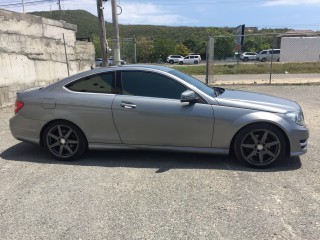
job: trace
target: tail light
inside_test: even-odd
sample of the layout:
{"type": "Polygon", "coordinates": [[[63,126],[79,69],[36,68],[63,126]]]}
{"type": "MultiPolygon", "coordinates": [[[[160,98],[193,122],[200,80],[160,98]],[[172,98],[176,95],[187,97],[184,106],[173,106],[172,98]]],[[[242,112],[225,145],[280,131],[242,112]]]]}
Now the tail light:
{"type": "Polygon", "coordinates": [[[15,104],[15,115],[24,105],[24,103],[20,101],[16,101],[15,104]]]}

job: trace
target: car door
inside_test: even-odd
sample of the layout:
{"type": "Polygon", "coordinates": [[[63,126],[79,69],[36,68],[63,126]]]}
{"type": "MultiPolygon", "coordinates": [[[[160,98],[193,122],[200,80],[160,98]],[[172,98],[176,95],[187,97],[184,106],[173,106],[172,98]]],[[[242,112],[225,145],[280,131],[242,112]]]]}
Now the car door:
{"type": "Polygon", "coordinates": [[[91,75],[83,77],[68,84],[64,87],[65,91],[63,97],[61,95],[61,105],[60,103],[60,99],[57,99],[57,108],[53,111],[56,111],[55,115],[60,116],[64,119],[68,119],[77,125],[87,134],[86,136],[89,142],[96,143],[121,143],[119,135],[116,129],[112,115],[112,103],[116,95],[115,92],[115,73],[111,71],[91,75]]]}
{"type": "Polygon", "coordinates": [[[188,56],[184,58],[184,63],[186,64],[190,64],[191,63],[193,59],[191,61],[191,56],[188,56]]]}
{"type": "Polygon", "coordinates": [[[201,101],[193,104],[185,103],[180,102],[181,93],[188,89],[184,85],[174,80],[167,76],[157,73],[145,71],[121,71],[121,82],[117,80],[117,84],[122,86],[122,94],[117,94],[112,104],[113,117],[121,139],[124,144],[185,147],[211,147],[214,120],[212,106],[201,101]]]}

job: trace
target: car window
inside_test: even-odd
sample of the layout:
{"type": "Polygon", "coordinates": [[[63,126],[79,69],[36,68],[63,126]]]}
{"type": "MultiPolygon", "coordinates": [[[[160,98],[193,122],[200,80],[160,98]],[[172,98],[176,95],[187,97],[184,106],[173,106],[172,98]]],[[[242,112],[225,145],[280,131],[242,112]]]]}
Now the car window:
{"type": "Polygon", "coordinates": [[[139,71],[123,71],[121,75],[122,75],[122,84],[123,94],[126,95],[142,96],[147,97],[163,98],[176,99],[180,99],[182,93],[188,89],[185,86],[174,80],[165,76],[155,73],[139,71]]]}
{"type": "Polygon", "coordinates": [[[169,72],[169,73],[177,77],[182,79],[188,83],[192,85],[206,94],[210,96],[215,97],[215,90],[212,88],[208,86],[199,80],[190,76],[186,74],[176,70],[173,70],[169,72]]]}
{"type": "Polygon", "coordinates": [[[114,93],[114,73],[102,73],[104,74],[100,74],[89,76],[73,82],[65,86],[69,89],[69,90],[79,92],[103,93],[105,93],[109,94],[114,93]]]}

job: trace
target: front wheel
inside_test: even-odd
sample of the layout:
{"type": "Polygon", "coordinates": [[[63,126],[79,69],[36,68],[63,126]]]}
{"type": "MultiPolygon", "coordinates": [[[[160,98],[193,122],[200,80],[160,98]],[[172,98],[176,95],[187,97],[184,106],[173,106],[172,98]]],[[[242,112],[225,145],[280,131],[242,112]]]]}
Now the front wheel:
{"type": "Polygon", "coordinates": [[[43,142],[46,149],[56,158],[60,160],[65,160],[65,161],[74,159],[81,156],[85,152],[87,148],[87,142],[86,138],[80,129],[75,125],[71,123],[64,121],[55,121],[48,125],[45,130],[43,136],[43,142]]]}
{"type": "Polygon", "coordinates": [[[248,126],[242,129],[237,135],[234,142],[234,151],[238,159],[251,167],[262,168],[268,167],[276,162],[281,160],[286,157],[286,143],[285,138],[283,134],[279,129],[274,126],[269,124],[260,123],[248,126]]]}
{"type": "Polygon", "coordinates": [[[194,64],[198,64],[198,61],[194,61],[194,64]]]}
{"type": "Polygon", "coordinates": [[[180,60],[179,65],[183,65],[183,62],[181,61],[180,60]]]}

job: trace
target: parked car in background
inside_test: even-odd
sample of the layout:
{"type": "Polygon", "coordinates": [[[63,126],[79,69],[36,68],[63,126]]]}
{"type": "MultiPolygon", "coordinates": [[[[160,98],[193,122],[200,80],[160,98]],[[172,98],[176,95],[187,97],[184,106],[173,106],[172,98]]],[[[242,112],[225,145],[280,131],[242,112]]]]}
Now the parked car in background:
{"type": "Polygon", "coordinates": [[[167,61],[166,59],[167,63],[168,63],[172,64],[177,63],[182,60],[183,60],[184,57],[180,55],[170,55],[167,57],[167,61]]]}
{"type": "MultiPolygon", "coordinates": [[[[101,67],[102,65],[102,58],[97,58],[96,57],[95,62],[96,67],[101,67]]],[[[108,66],[110,66],[114,65],[114,57],[113,59],[112,57],[108,59],[108,66]]],[[[125,65],[126,63],[126,61],[125,60],[121,60],[121,65],[125,65]]]]}
{"type": "Polygon", "coordinates": [[[179,64],[197,64],[201,62],[201,56],[199,55],[189,55],[185,57],[179,61],[179,64]]]}
{"type": "Polygon", "coordinates": [[[240,55],[240,59],[245,62],[246,62],[250,60],[257,60],[257,58],[258,54],[255,52],[245,52],[240,55]]]}
{"type": "Polygon", "coordinates": [[[39,87],[23,91],[17,93],[15,114],[10,120],[10,129],[16,139],[41,145],[56,158],[62,160],[69,160],[79,157],[88,149],[128,149],[171,150],[190,152],[224,154],[234,153],[239,160],[253,167],[266,167],[289,156],[297,156],[307,152],[308,129],[305,125],[302,109],[298,104],[290,100],[257,93],[225,89],[218,87],[209,87],[197,79],[169,67],[146,65],[130,65],[120,67],[98,68],[71,76],[45,87],[39,87]]]}
{"type": "Polygon", "coordinates": [[[271,61],[272,58],[274,62],[275,61],[279,61],[280,59],[280,55],[281,49],[270,49],[266,50],[262,50],[258,55],[257,60],[262,61],[260,62],[271,61]],[[273,59],[272,57],[273,55],[273,59]]]}

